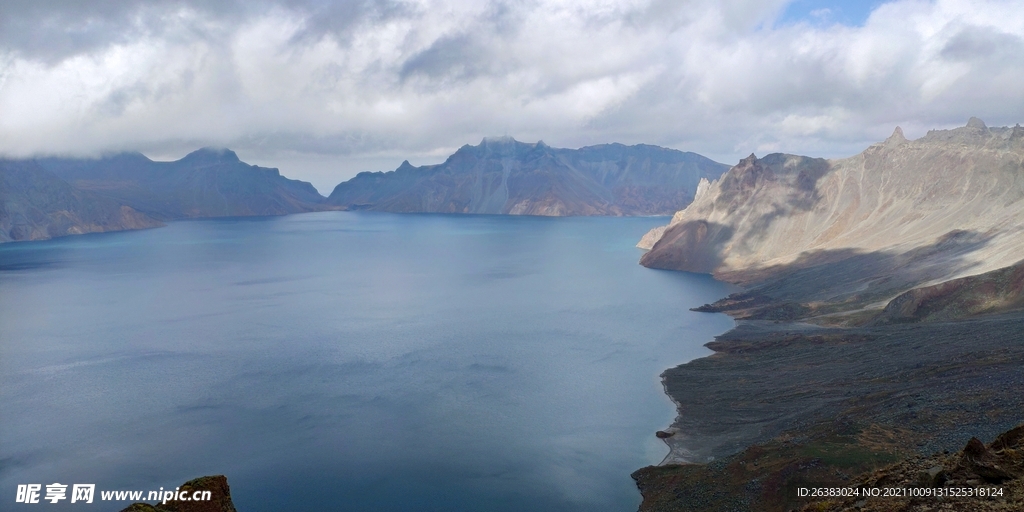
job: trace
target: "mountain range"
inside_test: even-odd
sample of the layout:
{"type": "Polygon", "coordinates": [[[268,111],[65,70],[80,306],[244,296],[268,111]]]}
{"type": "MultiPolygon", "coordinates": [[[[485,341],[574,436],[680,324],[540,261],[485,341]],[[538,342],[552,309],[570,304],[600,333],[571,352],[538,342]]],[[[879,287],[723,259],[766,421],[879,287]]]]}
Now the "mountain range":
{"type": "Polygon", "coordinates": [[[44,158],[25,160],[0,160],[0,241],[39,240],[73,234],[157,227],[168,221],[190,218],[287,214],[322,210],[324,199],[311,184],[282,177],[277,169],[264,168],[243,163],[229,150],[205,148],[191,153],[178,161],[164,162],[153,161],[139,153],[122,153],[96,159],[66,158],[44,158]]]}
{"type": "Polygon", "coordinates": [[[284,178],[277,169],[260,167],[241,162],[235,152],[225,149],[203,148],[188,154],[180,160],[168,162],[153,161],[139,153],[123,153],[95,160],[85,159],[44,158],[35,160],[40,166],[79,189],[106,196],[162,221],[187,218],[289,214],[319,210],[324,199],[310,183],[284,178]]]}
{"type": "Polygon", "coordinates": [[[648,145],[626,146],[614,143],[575,150],[551,148],[543,143],[526,144],[507,138],[486,139],[478,146],[465,145],[441,164],[414,168],[406,161],[395,172],[365,172],[337,186],[329,198],[323,198],[311,184],[283,177],[278,170],[246,164],[228,149],[203,148],[172,162],[156,162],[139,153],[121,153],[94,159],[49,157],[24,160],[0,160],[0,241],[39,240],[65,235],[161,226],[163,222],[191,218],[275,215],[327,210],[358,210],[535,215],[643,215],[668,214],[690,203],[700,180],[715,179],[728,168],[699,155],[648,145]]]}
{"type": "Polygon", "coordinates": [[[406,162],[392,172],[365,172],[337,186],[327,199],[327,203],[341,208],[397,212],[428,212],[560,216],[577,215],[668,215],[690,203],[701,179],[715,179],[729,167],[697,154],[647,145],[609,144],[572,149],[553,148],[542,142],[524,144],[509,137],[483,139],[477,146],[464,145],[441,164],[416,167],[406,162]]]}

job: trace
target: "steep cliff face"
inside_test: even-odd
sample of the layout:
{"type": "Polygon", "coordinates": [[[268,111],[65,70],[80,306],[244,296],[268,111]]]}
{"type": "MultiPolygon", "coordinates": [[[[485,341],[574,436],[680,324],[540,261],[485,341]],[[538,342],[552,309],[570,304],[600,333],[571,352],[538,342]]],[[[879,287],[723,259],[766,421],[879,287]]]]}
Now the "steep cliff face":
{"type": "Polygon", "coordinates": [[[695,154],[646,145],[628,146],[613,144],[587,147],[577,150],[553,148],[543,143],[527,144],[508,138],[488,139],[475,146],[464,146],[440,165],[415,167],[405,162],[395,171],[384,173],[363,173],[337,186],[328,199],[328,204],[347,209],[365,209],[396,212],[431,212],[561,216],[572,215],[651,215],[672,213],[690,202],[701,179],[716,178],[728,167],[695,154]]]}
{"type": "Polygon", "coordinates": [[[30,240],[42,240],[66,235],[156,227],[163,224],[158,221],[112,199],[77,189],[31,161],[0,160],[0,242],[30,240]]]}
{"type": "Polygon", "coordinates": [[[835,161],[779,154],[744,159],[715,182],[688,207],[676,215],[660,236],[653,232],[647,239],[651,249],[640,262],[650,267],[714,273],[744,281],[737,271],[747,273],[809,261],[820,263],[829,258],[884,251],[900,253],[927,246],[952,235],[980,237],[984,241],[968,254],[956,253],[957,263],[943,279],[988,271],[1017,262],[1024,247],[1024,147],[1024,127],[989,128],[973,117],[966,127],[931,132],[921,139],[909,142],[898,127],[890,138],[852,157],[835,161]]]}
{"type": "Polygon", "coordinates": [[[39,159],[37,163],[78,188],[107,197],[161,220],[204,217],[276,215],[322,210],[324,199],[311,184],[282,177],[277,169],[259,167],[241,162],[231,150],[203,148],[173,162],[155,162],[138,153],[124,153],[100,159],[71,159],[53,158],[39,159]]]}

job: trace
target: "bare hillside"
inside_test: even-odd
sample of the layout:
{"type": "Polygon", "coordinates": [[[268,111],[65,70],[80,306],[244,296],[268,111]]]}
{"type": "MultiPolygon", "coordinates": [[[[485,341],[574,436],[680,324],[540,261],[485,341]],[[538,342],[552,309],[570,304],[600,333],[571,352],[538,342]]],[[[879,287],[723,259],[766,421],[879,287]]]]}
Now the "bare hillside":
{"type": "Polygon", "coordinates": [[[963,244],[950,244],[950,252],[931,255],[933,260],[949,259],[944,271],[929,275],[932,282],[994,270],[1020,261],[1024,243],[1024,127],[990,128],[974,117],[965,126],[951,130],[936,130],[919,139],[909,142],[898,127],[890,138],[846,159],[828,160],[781,154],[748,157],[701,191],[689,207],[677,213],[659,237],[658,229],[647,235],[639,246],[650,249],[640,262],[649,267],[713,273],[735,282],[757,281],[772,269],[803,264],[818,264],[866,253],[902,254],[924,247],[942,247],[941,241],[952,237],[974,241],[966,251],[963,244]]]}

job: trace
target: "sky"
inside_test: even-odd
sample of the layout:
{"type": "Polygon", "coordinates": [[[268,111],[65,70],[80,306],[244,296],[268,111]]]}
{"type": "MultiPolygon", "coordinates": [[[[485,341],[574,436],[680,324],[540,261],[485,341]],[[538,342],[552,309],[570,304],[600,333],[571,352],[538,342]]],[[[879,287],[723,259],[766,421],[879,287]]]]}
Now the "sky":
{"type": "Polygon", "coordinates": [[[922,137],[928,130],[959,126],[975,115],[994,127],[1024,122],[1024,0],[844,1],[804,0],[189,0],[54,0],[50,1],[0,0],[0,154],[11,157],[42,155],[93,156],[125,150],[140,151],[155,159],[175,159],[202,146],[229,147],[248,163],[280,168],[286,176],[310,181],[324,193],[361,170],[391,170],[407,159],[415,165],[438,163],[459,147],[497,134],[569,148],[612,142],[653,144],[699,153],[730,165],[751,153],[783,152],[832,158],[854,155],[901,126],[909,138],[922,137]]]}

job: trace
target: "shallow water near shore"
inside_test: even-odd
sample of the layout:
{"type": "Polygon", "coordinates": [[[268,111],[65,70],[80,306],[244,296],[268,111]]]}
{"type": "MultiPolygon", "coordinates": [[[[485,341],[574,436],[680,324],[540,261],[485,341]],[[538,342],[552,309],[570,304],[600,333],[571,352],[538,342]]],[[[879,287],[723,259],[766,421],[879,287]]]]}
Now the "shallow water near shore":
{"type": "MultiPolygon", "coordinates": [[[[702,345],[734,324],[728,317],[687,311],[728,294],[729,287],[706,276],[651,270],[638,266],[638,238],[667,218],[553,218],[327,212],[279,217],[176,222],[159,229],[0,245],[0,502],[13,509],[17,484],[94,483],[98,490],[171,488],[199,475],[226,474],[240,512],[327,510],[426,511],[634,511],[641,498],[628,474],[642,466],[658,463],[668,450],[653,432],[669,425],[676,414],[658,379],[664,369],[711,353],[702,345]]],[[[50,506],[46,509],[119,510],[130,502],[99,502],[50,506]]]]}

